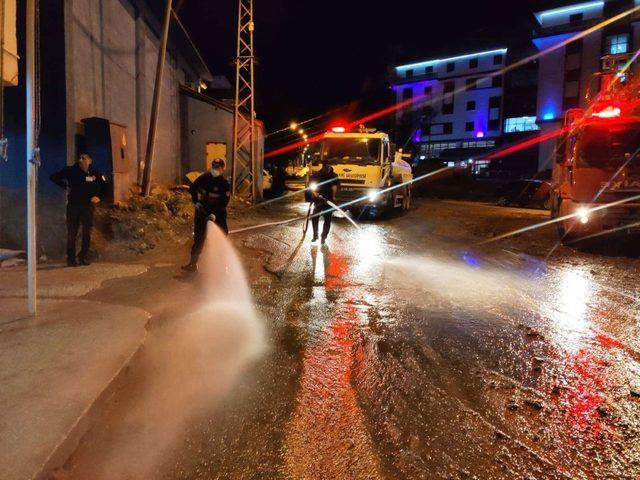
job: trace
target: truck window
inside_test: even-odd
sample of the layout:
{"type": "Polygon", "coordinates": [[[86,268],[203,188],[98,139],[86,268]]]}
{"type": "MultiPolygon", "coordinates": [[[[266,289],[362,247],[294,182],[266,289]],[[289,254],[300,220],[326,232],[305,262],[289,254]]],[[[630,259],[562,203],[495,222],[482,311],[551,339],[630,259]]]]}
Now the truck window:
{"type": "Polygon", "coordinates": [[[382,145],[381,139],[369,138],[325,138],[322,143],[322,160],[332,164],[350,163],[357,164],[379,164],[382,145]]]}
{"type": "Polygon", "coordinates": [[[633,155],[640,146],[640,124],[626,124],[613,126],[601,125],[590,125],[584,128],[580,136],[579,156],[578,154],[579,166],[588,167],[618,167],[626,161],[629,155],[633,155]]]}

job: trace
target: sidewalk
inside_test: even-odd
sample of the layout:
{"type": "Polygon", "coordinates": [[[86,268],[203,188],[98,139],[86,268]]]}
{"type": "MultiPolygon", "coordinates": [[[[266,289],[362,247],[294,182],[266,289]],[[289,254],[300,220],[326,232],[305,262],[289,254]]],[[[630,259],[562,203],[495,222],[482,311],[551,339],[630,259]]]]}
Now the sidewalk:
{"type": "Polygon", "coordinates": [[[37,318],[26,316],[25,268],[3,268],[0,272],[0,397],[0,469],[5,480],[23,480],[35,478],[44,470],[50,470],[66,458],[84,432],[99,403],[107,396],[119,376],[144,341],[149,314],[142,309],[80,299],[105,281],[139,275],[148,269],[141,265],[95,264],[89,267],[67,268],[46,266],[39,270],[38,283],[39,300],[37,318]]]}

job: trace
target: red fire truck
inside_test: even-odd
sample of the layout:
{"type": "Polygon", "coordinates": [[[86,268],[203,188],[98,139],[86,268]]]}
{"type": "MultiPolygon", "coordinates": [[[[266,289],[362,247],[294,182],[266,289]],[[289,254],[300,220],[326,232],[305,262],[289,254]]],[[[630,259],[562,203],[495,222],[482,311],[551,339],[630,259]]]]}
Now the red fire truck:
{"type": "Polygon", "coordinates": [[[599,94],[594,98],[588,98],[590,106],[586,109],[574,109],[567,112],[562,133],[558,138],[553,168],[551,216],[557,219],[559,233],[564,243],[569,243],[585,238],[610,233],[640,233],[640,161],[639,157],[640,141],[640,82],[620,70],[622,59],[608,57],[603,63],[603,72],[595,75],[593,80],[600,83],[599,94]]]}

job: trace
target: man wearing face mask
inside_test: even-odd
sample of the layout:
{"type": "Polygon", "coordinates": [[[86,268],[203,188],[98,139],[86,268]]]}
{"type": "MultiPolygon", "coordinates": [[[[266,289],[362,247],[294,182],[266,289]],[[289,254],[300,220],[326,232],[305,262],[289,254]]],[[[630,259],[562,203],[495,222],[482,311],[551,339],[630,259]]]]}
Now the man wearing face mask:
{"type": "Polygon", "coordinates": [[[222,175],[225,168],[225,162],[221,159],[217,159],[212,162],[211,169],[197,178],[190,187],[190,193],[195,206],[194,225],[194,241],[191,251],[191,259],[189,263],[181,268],[186,271],[193,272],[197,271],[197,263],[205,243],[207,232],[207,222],[211,220],[226,234],[228,233],[226,208],[229,202],[231,191],[229,182],[222,175]]]}

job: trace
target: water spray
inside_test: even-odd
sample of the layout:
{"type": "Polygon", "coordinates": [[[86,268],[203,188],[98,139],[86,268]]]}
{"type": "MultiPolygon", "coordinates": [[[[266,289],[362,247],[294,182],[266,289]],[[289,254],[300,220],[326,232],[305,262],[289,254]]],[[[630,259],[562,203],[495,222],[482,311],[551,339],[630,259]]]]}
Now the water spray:
{"type": "Polygon", "coordinates": [[[332,202],[331,201],[327,201],[328,205],[329,205],[335,209],[343,214],[353,226],[360,230],[361,230],[361,228],[351,217],[348,213],[332,202]]]}
{"type": "MultiPolygon", "coordinates": [[[[308,216],[305,215],[286,220],[274,222],[268,222],[252,226],[231,230],[228,234],[235,234],[275,226],[281,226],[299,221],[305,220],[308,216]]],[[[379,191],[379,194],[383,194],[415,183],[423,180],[427,178],[453,169],[453,167],[445,167],[412,179],[386,188],[379,191]]],[[[313,214],[310,218],[322,215],[331,211],[335,210],[336,206],[341,211],[346,208],[365,201],[369,200],[369,192],[368,194],[342,204],[338,207],[337,205],[329,209],[313,214]]],[[[352,222],[354,221],[348,217],[352,222]]]]}

